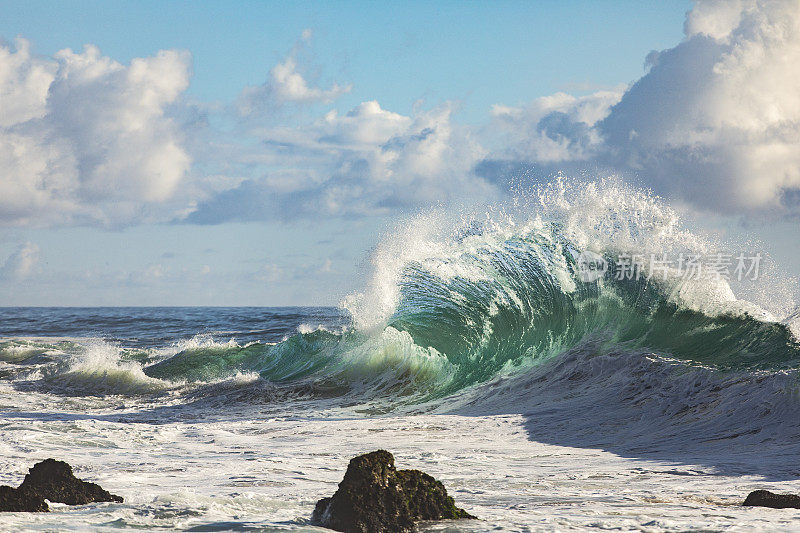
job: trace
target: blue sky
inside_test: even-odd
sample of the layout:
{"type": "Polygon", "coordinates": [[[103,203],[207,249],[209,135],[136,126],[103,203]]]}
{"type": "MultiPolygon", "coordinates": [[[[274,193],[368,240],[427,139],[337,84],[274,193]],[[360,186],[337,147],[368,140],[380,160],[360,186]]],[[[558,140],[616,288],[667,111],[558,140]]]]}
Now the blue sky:
{"type": "Polygon", "coordinates": [[[750,227],[796,274],[788,248],[796,241],[797,144],[788,133],[775,134],[777,124],[791,132],[798,125],[797,80],[785,71],[797,55],[796,8],[781,2],[769,7],[756,1],[560,2],[49,2],[0,2],[0,188],[0,296],[2,305],[278,305],[333,304],[362,284],[371,248],[406,215],[443,203],[502,198],[519,169],[534,169],[538,177],[596,167],[629,176],[720,231],[739,231],[744,213],[750,227]],[[761,52],[758,63],[741,51],[761,52]],[[776,24],[789,29],[775,38],[776,24]]]}
{"type": "Polygon", "coordinates": [[[0,33],[7,41],[19,35],[29,39],[38,53],[50,55],[64,48],[80,49],[86,43],[96,44],[104,54],[124,63],[165,49],[185,49],[192,53],[193,75],[187,94],[204,101],[226,102],[235,99],[243,86],[262,84],[268,71],[287,54],[305,29],[313,30],[313,45],[307,54],[308,68],[323,80],[351,83],[354,89],[336,105],[346,110],[365,100],[377,99],[385,109],[407,114],[419,98],[434,103],[449,100],[462,102],[465,121],[483,121],[491,104],[517,105],[560,90],[607,87],[628,83],[642,75],[645,55],[651,50],[667,48],[681,39],[683,18],[691,3],[684,1],[641,2],[637,1],[592,2],[580,1],[503,2],[289,2],[99,1],[58,2],[34,0],[21,2],[0,2],[0,33]]]}

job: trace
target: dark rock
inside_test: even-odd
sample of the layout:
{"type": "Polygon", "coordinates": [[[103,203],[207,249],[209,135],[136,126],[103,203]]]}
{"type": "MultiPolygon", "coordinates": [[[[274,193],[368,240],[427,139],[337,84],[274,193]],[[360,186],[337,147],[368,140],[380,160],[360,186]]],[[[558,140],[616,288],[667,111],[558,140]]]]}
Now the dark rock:
{"type": "Polygon", "coordinates": [[[319,500],[312,516],[312,521],[325,527],[347,533],[411,532],[415,529],[414,522],[418,520],[430,520],[475,518],[462,509],[457,508],[441,482],[418,470],[396,470],[393,455],[384,449],[352,458],[337,492],[331,497],[319,500]]]}
{"type": "Polygon", "coordinates": [[[791,494],[776,494],[766,490],[756,490],[749,494],[743,504],[745,506],[758,506],[782,509],[783,508],[795,508],[800,509],[800,496],[791,494]]]}
{"type": "Polygon", "coordinates": [[[8,486],[0,486],[0,512],[45,512],[49,511],[48,505],[40,495],[8,486]]]}
{"type": "Polygon", "coordinates": [[[443,484],[431,476],[419,470],[398,470],[397,474],[401,482],[402,488],[406,496],[406,500],[414,520],[431,520],[476,518],[463,510],[455,506],[453,498],[449,497],[443,484]]]}
{"type": "Polygon", "coordinates": [[[19,489],[37,495],[52,502],[58,502],[70,505],[78,505],[96,502],[122,502],[124,498],[111,494],[96,484],[80,480],[74,476],[70,464],[52,459],[48,459],[33,466],[29,471],[19,489]]]}
{"type": "Polygon", "coordinates": [[[414,521],[405,499],[401,493],[402,488],[394,466],[394,458],[388,451],[381,450],[351,459],[343,480],[333,497],[320,500],[316,505],[312,521],[329,528],[349,533],[354,532],[360,533],[389,531],[406,532],[413,530],[414,521]]]}

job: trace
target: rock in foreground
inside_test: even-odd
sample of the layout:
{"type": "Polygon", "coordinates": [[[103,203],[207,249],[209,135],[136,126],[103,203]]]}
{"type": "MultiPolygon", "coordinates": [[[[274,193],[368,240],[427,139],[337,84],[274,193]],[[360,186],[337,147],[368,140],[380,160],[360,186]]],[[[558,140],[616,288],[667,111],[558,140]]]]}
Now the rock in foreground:
{"type": "Polygon", "coordinates": [[[48,459],[35,465],[25,477],[20,489],[38,493],[44,498],[52,502],[58,502],[70,505],[78,505],[96,502],[122,502],[124,498],[111,494],[96,484],[80,480],[74,476],[70,465],[65,462],[52,459],[48,459]]]}
{"type": "Polygon", "coordinates": [[[8,486],[0,486],[0,512],[46,512],[50,510],[46,501],[39,495],[8,486]]]}
{"type": "Polygon", "coordinates": [[[80,480],[74,476],[70,464],[52,459],[48,459],[35,465],[30,469],[23,482],[17,489],[6,486],[0,487],[0,511],[19,511],[42,512],[48,511],[46,500],[73,505],[78,505],[96,502],[122,502],[124,498],[111,494],[96,484],[80,480]]]}
{"type": "Polygon", "coordinates": [[[766,490],[756,490],[749,494],[743,504],[745,506],[758,506],[782,509],[783,508],[795,508],[800,509],[800,496],[791,494],[776,494],[766,490]]]}
{"type": "Polygon", "coordinates": [[[332,497],[322,499],[317,503],[311,520],[324,527],[348,533],[414,532],[414,522],[420,520],[433,520],[475,518],[462,509],[457,508],[442,483],[425,473],[417,470],[395,470],[393,454],[384,450],[378,450],[352,459],[337,492],[332,497]]]}

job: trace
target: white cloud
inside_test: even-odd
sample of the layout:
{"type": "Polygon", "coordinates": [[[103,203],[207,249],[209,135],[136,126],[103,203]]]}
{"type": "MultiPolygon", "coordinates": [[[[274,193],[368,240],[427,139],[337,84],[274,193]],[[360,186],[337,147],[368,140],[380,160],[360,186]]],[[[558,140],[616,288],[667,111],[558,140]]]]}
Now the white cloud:
{"type": "Polygon", "coordinates": [[[696,2],[693,8],[687,15],[684,27],[685,34],[689,37],[702,34],[718,39],[725,39],[740,25],[744,11],[756,8],[756,2],[752,0],[705,0],[700,2],[696,2]]]}
{"type": "Polygon", "coordinates": [[[245,88],[240,95],[238,105],[240,113],[245,116],[257,114],[261,111],[286,104],[303,104],[330,103],[353,89],[351,85],[341,85],[334,83],[327,89],[310,85],[299,69],[298,62],[298,54],[303,44],[309,42],[313,34],[309,28],[302,32],[301,39],[295,46],[284,60],[273,67],[266,82],[259,86],[245,88]]]}
{"type": "Polygon", "coordinates": [[[376,100],[362,103],[341,117],[335,110],[330,111],[315,125],[319,130],[318,138],[325,142],[351,146],[356,149],[360,147],[380,145],[401,134],[411,126],[412,118],[382,109],[376,100]]]}
{"type": "Polygon", "coordinates": [[[602,130],[615,152],[615,159],[641,171],[659,190],[716,208],[770,209],[783,207],[788,195],[800,190],[800,24],[800,5],[795,1],[700,2],[687,18],[687,38],[677,47],[652,56],[650,71],[632,87],[602,124],[602,130]]]}
{"type": "Polygon", "coordinates": [[[607,116],[611,106],[617,103],[622,95],[622,91],[602,91],[583,97],[576,97],[562,92],[539,98],[524,107],[511,107],[496,105],[491,109],[492,120],[490,131],[496,154],[511,158],[543,162],[556,162],[570,160],[584,160],[592,157],[601,145],[602,139],[594,127],[598,121],[607,116]]]}
{"type": "Polygon", "coordinates": [[[701,207],[722,210],[797,212],[800,205],[800,19],[800,4],[795,0],[714,0],[698,2],[687,15],[684,40],[673,48],[648,55],[649,71],[626,91],[617,104],[613,92],[577,99],[561,94],[538,100],[525,109],[495,108],[495,129],[506,134],[505,146],[493,153],[497,157],[535,162],[586,163],[633,174],[663,195],[682,199],[701,207]]]}
{"type": "Polygon", "coordinates": [[[388,214],[399,210],[470,197],[485,199],[494,195],[494,188],[473,173],[473,168],[487,153],[472,137],[468,129],[457,126],[451,121],[452,105],[443,105],[411,117],[383,110],[376,101],[361,103],[343,116],[333,111],[310,123],[292,128],[272,127],[253,131],[262,141],[254,151],[240,157],[259,166],[262,176],[245,180],[235,189],[223,192],[200,204],[198,210],[189,217],[191,222],[216,223],[227,220],[247,220],[279,217],[358,216],[388,214]]]}
{"type": "Polygon", "coordinates": [[[47,59],[31,56],[28,43],[18,39],[15,51],[9,46],[0,46],[0,214],[0,222],[14,225],[43,225],[55,223],[96,223],[112,225],[134,222],[146,217],[149,205],[157,205],[172,198],[190,166],[190,158],[183,147],[180,129],[165,112],[188,86],[189,55],[174,51],[162,51],[153,57],[133,59],[129,65],[123,65],[101,55],[97,47],[87,46],[81,54],[66,49],[47,59]]]}
{"type": "Polygon", "coordinates": [[[35,271],[40,261],[40,249],[35,243],[27,242],[22,245],[8,258],[0,269],[0,280],[4,280],[21,281],[31,276],[35,271]]]}
{"type": "Polygon", "coordinates": [[[335,83],[328,89],[323,89],[316,87],[310,87],[304,77],[298,72],[296,58],[288,57],[281,63],[275,66],[270,72],[270,80],[267,86],[272,94],[280,101],[301,103],[308,102],[320,102],[329,103],[350,90],[350,86],[341,87],[335,83]]]}
{"type": "Polygon", "coordinates": [[[8,127],[35,118],[40,118],[44,115],[47,95],[48,90],[55,76],[56,65],[51,62],[41,60],[31,56],[29,42],[23,39],[17,39],[15,43],[16,51],[7,46],[0,45],[0,94],[2,98],[0,102],[0,128],[8,127]]]}

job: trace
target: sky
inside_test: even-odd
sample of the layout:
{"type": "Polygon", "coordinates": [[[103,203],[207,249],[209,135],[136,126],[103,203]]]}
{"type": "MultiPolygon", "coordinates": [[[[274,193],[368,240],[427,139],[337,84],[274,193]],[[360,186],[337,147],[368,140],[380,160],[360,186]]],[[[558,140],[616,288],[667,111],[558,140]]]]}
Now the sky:
{"type": "Polygon", "coordinates": [[[371,250],[410,214],[443,205],[502,200],[521,175],[544,181],[558,172],[616,174],[654,191],[712,231],[751,231],[790,272],[800,274],[797,240],[800,205],[800,6],[797,0],[654,1],[426,2],[372,2],[0,1],[0,305],[333,305],[363,284],[371,250]]]}

